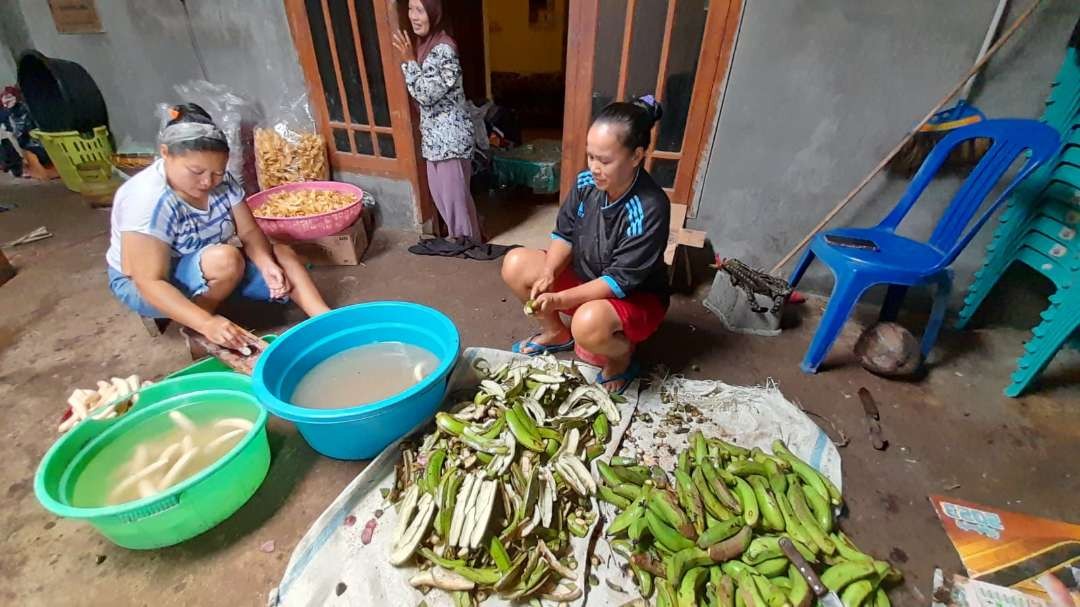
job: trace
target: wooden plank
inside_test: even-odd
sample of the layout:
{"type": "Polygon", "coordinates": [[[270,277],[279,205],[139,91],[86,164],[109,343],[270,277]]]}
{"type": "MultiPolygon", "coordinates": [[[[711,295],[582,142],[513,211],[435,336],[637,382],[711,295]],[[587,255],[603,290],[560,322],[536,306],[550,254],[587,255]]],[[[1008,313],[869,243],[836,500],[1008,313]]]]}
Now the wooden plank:
{"type": "MultiPolygon", "coordinates": [[[[375,127],[374,115],[363,50],[359,33],[359,29],[356,11],[356,1],[347,2],[350,18],[351,30],[358,69],[360,76],[367,117],[367,126],[375,127]]],[[[371,139],[375,157],[382,157],[375,132],[369,132],[371,139]]]]}
{"type": "MultiPolygon", "coordinates": [[[[659,101],[663,102],[663,90],[667,75],[671,40],[673,29],[673,24],[679,0],[668,0],[668,4],[661,49],[658,73],[653,95],[659,101]]],[[[651,172],[655,155],[656,141],[659,131],[659,123],[652,130],[649,149],[648,148],[645,169],[651,172]]]]}
{"type": "Polygon", "coordinates": [[[664,259],[666,264],[672,265],[678,246],[688,246],[696,248],[704,247],[707,235],[704,231],[694,230],[683,227],[687,212],[687,206],[680,204],[672,204],[667,246],[665,250],[664,259]]]}
{"type": "Polygon", "coordinates": [[[621,52],[619,72],[617,86],[616,101],[621,101],[625,99],[629,68],[629,60],[634,31],[633,22],[636,11],[637,0],[628,0],[626,10],[626,15],[624,24],[623,41],[621,52]]]}
{"type": "Polygon", "coordinates": [[[678,161],[682,158],[682,154],[679,152],[674,152],[659,150],[651,152],[652,156],[657,159],[672,160],[678,161]]]}
{"type": "Polygon", "coordinates": [[[671,265],[678,245],[678,238],[684,224],[687,212],[687,206],[682,204],[671,204],[668,244],[664,254],[664,260],[666,264],[671,265]]]}
{"type": "MultiPolygon", "coordinates": [[[[326,32],[338,89],[343,111],[344,121],[351,124],[352,122],[349,110],[349,106],[347,94],[345,89],[336,47],[336,42],[333,30],[331,16],[329,11],[328,0],[322,0],[321,3],[324,20],[324,24],[326,32]]],[[[355,142],[353,137],[348,137],[350,153],[356,154],[355,142]]],[[[333,141],[332,136],[328,141],[333,141]]],[[[336,144],[332,146],[336,150],[336,144]]]]}
{"type": "MultiPolygon", "coordinates": [[[[714,132],[707,127],[712,124],[727,81],[727,76],[743,11],[743,0],[720,0],[711,2],[687,120],[682,149],[684,159],[679,163],[675,183],[675,201],[682,203],[692,203],[692,190],[701,162],[701,156],[711,140],[708,136],[714,132]]],[[[690,208],[690,216],[694,215],[696,209],[690,208]]]]}
{"type": "Polygon", "coordinates": [[[327,123],[333,128],[357,131],[372,132],[379,134],[388,134],[393,135],[396,131],[391,127],[360,125],[353,123],[352,124],[339,121],[332,121],[332,120],[327,123]]]}
{"type": "Polygon", "coordinates": [[[75,34],[100,33],[104,32],[98,13],[95,0],[48,0],[48,4],[54,23],[57,32],[61,34],[75,34]]]}
{"type": "Polygon", "coordinates": [[[401,168],[398,159],[383,157],[376,158],[370,155],[341,153],[334,156],[331,162],[334,169],[350,172],[384,176],[402,180],[401,168]]]}
{"type": "Polygon", "coordinates": [[[687,228],[681,228],[677,237],[677,243],[683,245],[699,248],[703,247],[707,236],[706,232],[687,228]]]}
{"type": "Polygon", "coordinates": [[[573,186],[585,159],[585,141],[591,116],[594,61],[600,0],[573,0],[568,8],[567,63],[565,87],[566,93],[564,115],[563,138],[560,183],[560,193],[564,198],[573,186]]]}

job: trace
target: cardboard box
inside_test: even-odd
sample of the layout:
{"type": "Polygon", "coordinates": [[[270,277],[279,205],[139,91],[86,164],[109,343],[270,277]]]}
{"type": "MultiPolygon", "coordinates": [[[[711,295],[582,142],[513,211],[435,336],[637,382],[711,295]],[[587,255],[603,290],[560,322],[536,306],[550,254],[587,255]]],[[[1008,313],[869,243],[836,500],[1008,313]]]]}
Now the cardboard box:
{"type": "Polygon", "coordinates": [[[0,285],[2,285],[15,276],[16,272],[15,268],[10,263],[2,251],[0,251],[0,285]]]}
{"type": "Polygon", "coordinates": [[[343,231],[333,235],[310,240],[289,243],[299,255],[309,263],[316,266],[354,266],[359,264],[368,245],[367,232],[363,221],[359,220],[350,227],[343,231]]]}

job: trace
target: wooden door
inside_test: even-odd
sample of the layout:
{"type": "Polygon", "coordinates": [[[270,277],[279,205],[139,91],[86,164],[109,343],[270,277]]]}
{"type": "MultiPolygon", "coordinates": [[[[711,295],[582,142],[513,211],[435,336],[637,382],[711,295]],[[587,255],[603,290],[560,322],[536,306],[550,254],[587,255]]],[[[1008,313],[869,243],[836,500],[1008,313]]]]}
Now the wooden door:
{"type": "Polygon", "coordinates": [[[424,176],[419,164],[418,135],[410,114],[412,109],[397,56],[391,45],[391,35],[400,25],[395,0],[284,0],[293,38],[308,85],[309,101],[319,129],[328,142],[331,166],[337,170],[408,180],[413,187],[416,217],[423,226],[435,215],[424,176]]]}
{"type": "Polygon", "coordinates": [[[646,156],[646,167],[678,206],[692,202],[694,181],[716,112],[742,10],[742,0],[576,0],[570,3],[567,73],[567,100],[565,112],[561,185],[564,192],[572,186],[574,177],[585,165],[585,136],[592,117],[609,102],[653,94],[664,106],[664,116],[653,131],[653,143],[646,156]]]}

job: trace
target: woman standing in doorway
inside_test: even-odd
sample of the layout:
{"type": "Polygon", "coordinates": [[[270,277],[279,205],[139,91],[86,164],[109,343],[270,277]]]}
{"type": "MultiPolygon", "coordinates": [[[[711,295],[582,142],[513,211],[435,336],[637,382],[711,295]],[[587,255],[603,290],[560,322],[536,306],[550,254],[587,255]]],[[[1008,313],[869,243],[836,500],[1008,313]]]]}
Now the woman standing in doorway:
{"type": "Polygon", "coordinates": [[[408,0],[408,17],[416,43],[415,50],[411,37],[404,31],[395,33],[393,44],[403,58],[402,68],[409,93],[420,107],[421,152],[426,161],[429,186],[436,206],[448,228],[450,238],[466,239],[479,243],[483,241],[475,205],[470,190],[471,164],[474,142],[474,127],[466,107],[456,43],[445,30],[442,18],[442,4],[440,0],[408,0]]]}
{"type": "Polygon", "coordinates": [[[587,134],[586,148],[588,168],[577,176],[576,186],[569,192],[559,212],[547,251],[519,248],[507,253],[501,270],[504,281],[521,301],[530,302],[541,331],[512,346],[513,351],[531,355],[577,349],[580,356],[603,367],[596,381],[612,392],[623,392],[640,370],[631,360],[635,346],[653,334],[661,324],[668,307],[668,283],[663,254],[667,244],[670,213],[669,198],[642,166],[653,128],[661,115],[661,107],[650,95],[630,103],[611,103],[596,116],[587,134]],[[565,326],[559,314],[571,315],[570,327],[565,326]]]}

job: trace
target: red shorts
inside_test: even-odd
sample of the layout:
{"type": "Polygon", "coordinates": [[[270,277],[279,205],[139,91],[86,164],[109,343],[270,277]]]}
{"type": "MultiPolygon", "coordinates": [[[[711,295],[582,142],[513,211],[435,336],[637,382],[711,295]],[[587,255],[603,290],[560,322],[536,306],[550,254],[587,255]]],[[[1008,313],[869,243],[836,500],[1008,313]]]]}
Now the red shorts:
{"type": "MultiPolygon", "coordinates": [[[[661,297],[653,293],[641,292],[634,292],[622,299],[611,297],[605,300],[613,307],[622,324],[624,334],[630,342],[636,344],[644,341],[657,331],[666,314],[667,307],[661,297]]],[[[557,292],[567,290],[585,283],[572,268],[567,268],[556,278],[551,290],[557,292]]],[[[563,311],[571,315],[577,310],[575,308],[563,311]]]]}

